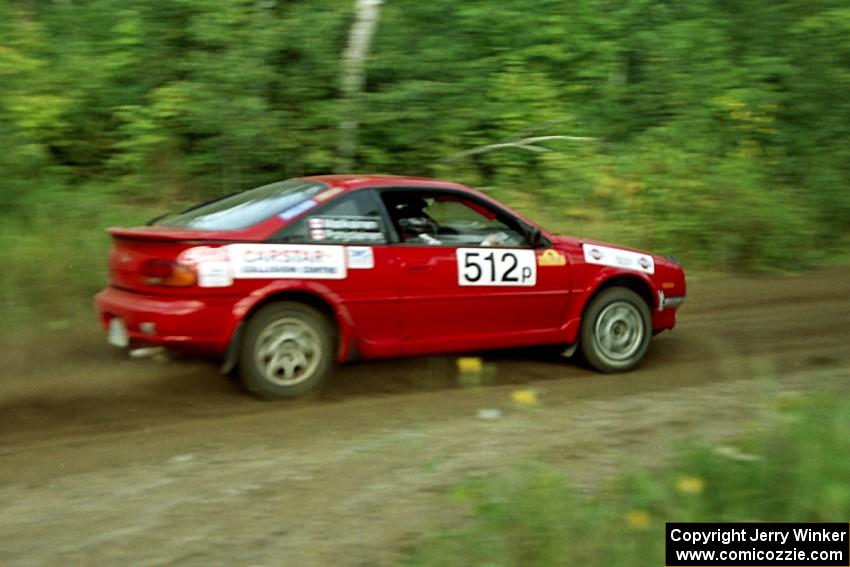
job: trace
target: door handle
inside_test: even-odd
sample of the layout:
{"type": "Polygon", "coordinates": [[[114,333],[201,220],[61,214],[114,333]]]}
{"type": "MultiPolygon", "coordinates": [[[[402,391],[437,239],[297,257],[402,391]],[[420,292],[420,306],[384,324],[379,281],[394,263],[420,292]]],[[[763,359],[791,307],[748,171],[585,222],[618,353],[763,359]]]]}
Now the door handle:
{"type": "Polygon", "coordinates": [[[435,267],[437,263],[435,258],[430,258],[432,259],[425,260],[403,261],[401,265],[404,269],[411,271],[425,271],[435,267]]]}

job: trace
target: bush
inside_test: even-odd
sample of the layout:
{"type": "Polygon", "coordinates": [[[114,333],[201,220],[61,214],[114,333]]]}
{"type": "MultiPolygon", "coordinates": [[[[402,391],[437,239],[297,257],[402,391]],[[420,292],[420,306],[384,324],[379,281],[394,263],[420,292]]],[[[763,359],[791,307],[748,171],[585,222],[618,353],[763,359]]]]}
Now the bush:
{"type": "Polygon", "coordinates": [[[0,241],[5,242],[0,252],[0,263],[5,267],[0,273],[0,302],[4,315],[4,333],[16,333],[25,328],[40,330],[46,325],[67,325],[67,319],[82,316],[92,318],[92,299],[94,294],[106,284],[108,253],[111,242],[103,230],[110,226],[142,223],[156,214],[150,210],[131,207],[122,207],[111,204],[99,207],[87,202],[85,195],[63,194],[59,192],[47,203],[40,203],[16,218],[7,218],[0,226],[0,241]]]}

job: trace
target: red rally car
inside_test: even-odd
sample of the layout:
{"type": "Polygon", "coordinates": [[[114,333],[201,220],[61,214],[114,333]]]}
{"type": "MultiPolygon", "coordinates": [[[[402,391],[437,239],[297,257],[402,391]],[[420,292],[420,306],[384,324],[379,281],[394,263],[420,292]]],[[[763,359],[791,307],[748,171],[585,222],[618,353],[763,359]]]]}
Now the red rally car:
{"type": "Polygon", "coordinates": [[[603,372],[627,371],[642,360],[652,335],[675,326],[676,311],[687,293],[684,272],[674,260],[631,249],[549,233],[487,195],[456,183],[421,178],[353,175],[312,177],[283,181],[228,196],[156,219],[144,227],[108,229],[114,240],[110,258],[110,285],[96,296],[97,313],[112,345],[159,345],[181,351],[223,357],[225,372],[237,368],[248,390],[267,398],[294,397],[318,385],[340,361],[551,344],[577,347],[591,366],[603,372]]]}

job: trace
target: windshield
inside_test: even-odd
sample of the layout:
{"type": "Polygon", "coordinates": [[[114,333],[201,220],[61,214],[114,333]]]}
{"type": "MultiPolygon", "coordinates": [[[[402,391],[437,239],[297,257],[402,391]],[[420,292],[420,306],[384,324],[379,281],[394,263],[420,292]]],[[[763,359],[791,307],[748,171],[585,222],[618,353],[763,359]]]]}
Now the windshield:
{"type": "Polygon", "coordinates": [[[306,201],[326,188],[325,184],[296,179],[274,183],[204,203],[178,213],[167,215],[153,223],[160,226],[214,230],[232,230],[250,227],[276,214],[284,214],[297,205],[304,206],[306,201]]]}

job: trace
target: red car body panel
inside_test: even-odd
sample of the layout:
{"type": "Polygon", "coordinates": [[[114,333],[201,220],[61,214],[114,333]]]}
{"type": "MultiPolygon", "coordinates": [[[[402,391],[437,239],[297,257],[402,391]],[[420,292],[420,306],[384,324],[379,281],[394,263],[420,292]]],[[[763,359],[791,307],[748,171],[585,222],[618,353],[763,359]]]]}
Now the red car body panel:
{"type": "MultiPolygon", "coordinates": [[[[238,334],[237,329],[260,305],[278,298],[291,298],[324,306],[335,318],[339,335],[337,358],[342,361],[354,357],[375,358],[544,344],[572,344],[577,341],[583,310],[595,293],[613,282],[625,283],[645,296],[652,312],[652,329],[656,333],[675,326],[676,306],[665,307],[665,297],[683,298],[686,293],[684,273],[675,262],[654,255],[654,273],[586,262],[583,245],[613,246],[608,244],[551,234],[539,229],[551,245],[534,251],[537,261],[536,285],[529,287],[459,286],[456,247],[380,244],[371,246],[375,261],[372,269],[348,269],[345,279],[295,279],[269,278],[235,279],[228,287],[167,287],[147,284],[139,277],[144,263],[153,260],[175,260],[184,251],[197,246],[217,247],[237,243],[262,243],[304,214],[285,221],[273,210],[267,219],[246,229],[220,231],[185,229],[154,226],[109,229],[115,242],[110,257],[110,285],[96,296],[96,310],[105,329],[114,316],[124,320],[130,340],[139,344],[155,344],[190,352],[223,356],[238,334]],[[563,264],[547,264],[540,256],[555,254],[563,264]]],[[[470,195],[535,227],[529,220],[482,193],[458,184],[423,178],[380,176],[319,176],[305,179],[327,185],[328,202],[359,189],[404,188],[448,190],[470,195]]]]}

